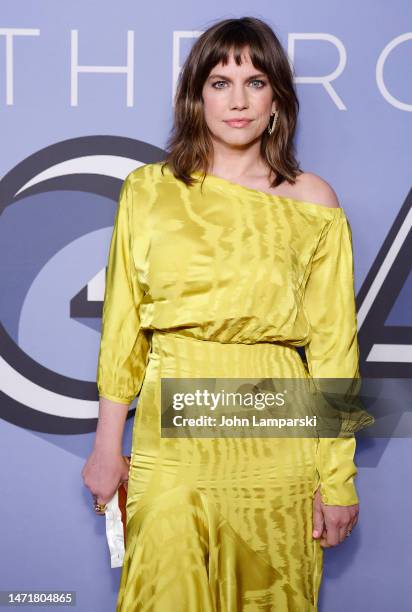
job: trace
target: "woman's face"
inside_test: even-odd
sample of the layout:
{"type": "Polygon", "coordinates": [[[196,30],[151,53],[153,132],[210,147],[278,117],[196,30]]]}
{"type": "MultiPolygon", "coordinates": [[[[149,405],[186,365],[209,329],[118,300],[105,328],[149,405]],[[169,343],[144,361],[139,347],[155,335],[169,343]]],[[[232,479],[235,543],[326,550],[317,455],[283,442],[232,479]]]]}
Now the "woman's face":
{"type": "Polygon", "coordinates": [[[230,146],[243,148],[260,138],[267,127],[272,113],[276,110],[276,105],[273,99],[273,92],[266,75],[254,67],[246,49],[242,55],[242,62],[239,67],[235,62],[233,53],[230,54],[228,63],[225,67],[220,63],[213,68],[205,82],[202,91],[205,119],[213,140],[230,146]],[[240,123],[232,120],[242,120],[240,123]]]}

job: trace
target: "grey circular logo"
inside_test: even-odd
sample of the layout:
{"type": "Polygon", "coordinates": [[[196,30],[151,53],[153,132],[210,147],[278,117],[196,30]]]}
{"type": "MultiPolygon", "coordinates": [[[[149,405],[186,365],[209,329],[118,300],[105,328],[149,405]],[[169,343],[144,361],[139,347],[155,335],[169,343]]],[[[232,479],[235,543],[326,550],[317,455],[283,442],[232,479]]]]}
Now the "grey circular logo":
{"type": "Polygon", "coordinates": [[[97,352],[100,344],[100,329],[108,248],[120,188],[126,175],[138,166],[163,160],[166,153],[161,149],[134,139],[112,136],[88,136],[68,140],[48,146],[25,159],[0,180],[0,244],[2,263],[0,313],[0,378],[1,382],[0,416],[9,422],[34,431],[69,434],[90,432],[95,429],[98,412],[98,397],[96,383],[97,352]]]}

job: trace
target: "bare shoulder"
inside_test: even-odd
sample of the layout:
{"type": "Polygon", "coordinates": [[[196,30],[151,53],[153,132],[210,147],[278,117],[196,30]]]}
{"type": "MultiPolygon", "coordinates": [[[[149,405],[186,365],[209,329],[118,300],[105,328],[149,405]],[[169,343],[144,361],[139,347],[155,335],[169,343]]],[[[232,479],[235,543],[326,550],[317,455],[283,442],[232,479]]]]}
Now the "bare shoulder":
{"type": "Polygon", "coordinates": [[[294,189],[297,197],[303,200],[315,203],[332,208],[339,208],[340,206],[337,195],[329,183],[318,175],[310,172],[303,172],[297,177],[294,189]]]}

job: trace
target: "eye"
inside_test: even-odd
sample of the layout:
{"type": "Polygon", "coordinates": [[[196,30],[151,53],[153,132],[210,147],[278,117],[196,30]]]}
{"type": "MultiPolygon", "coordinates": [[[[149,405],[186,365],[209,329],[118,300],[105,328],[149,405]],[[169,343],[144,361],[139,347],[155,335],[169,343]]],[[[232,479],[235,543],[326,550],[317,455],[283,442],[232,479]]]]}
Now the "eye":
{"type": "Polygon", "coordinates": [[[222,83],[226,83],[226,81],[216,81],[216,82],[212,84],[212,88],[213,87],[217,89],[219,89],[223,87],[218,87],[216,86],[222,83]]]}
{"type": "Polygon", "coordinates": [[[253,83],[257,83],[261,84],[257,87],[255,88],[260,88],[264,87],[266,83],[263,80],[259,79],[253,79],[253,80],[249,82],[253,83]]]}

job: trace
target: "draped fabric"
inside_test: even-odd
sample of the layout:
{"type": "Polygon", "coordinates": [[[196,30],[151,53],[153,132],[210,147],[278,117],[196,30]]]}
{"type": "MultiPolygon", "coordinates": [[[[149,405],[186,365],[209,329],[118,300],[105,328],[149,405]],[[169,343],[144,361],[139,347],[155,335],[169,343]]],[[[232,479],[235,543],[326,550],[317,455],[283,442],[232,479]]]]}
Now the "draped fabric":
{"type": "Polygon", "coordinates": [[[289,438],[263,437],[221,438],[166,438],[161,435],[161,378],[359,377],[359,355],[355,304],[351,229],[344,210],[255,190],[209,174],[201,185],[199,172],[191,175],[199,181],[189,188],[159,163],[150,163],[133,170],[122,184],[109,253],[97,374],[98,395],[127,405],[139,394],[134,424],[128,487],[126,548],[116,612],[157,612],[316,611],[322,572],[323,550],[312,536],[313,495],[320,484],[323,503],[345,505],[359,503],[354,482],[357,471],[354,459],[356,441],[353,434],[343,438],[289,438]],[[306,363],[296,348],[305,347],[306,363]]]}

